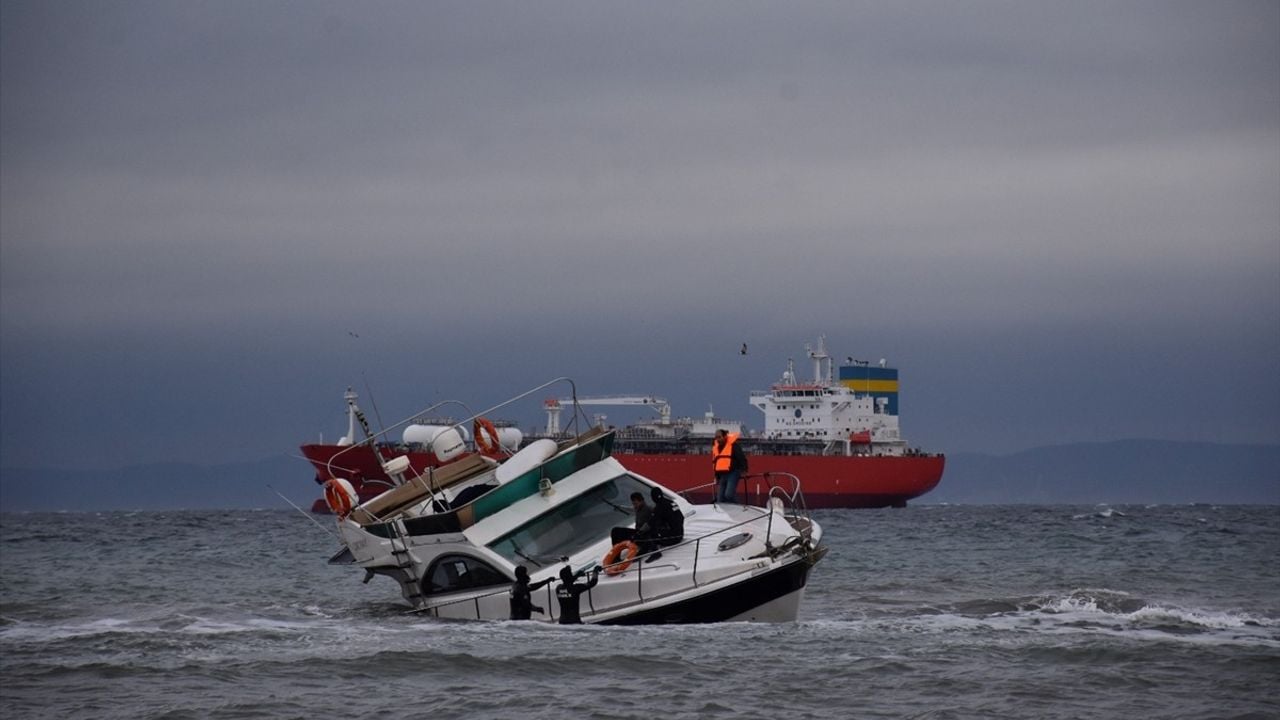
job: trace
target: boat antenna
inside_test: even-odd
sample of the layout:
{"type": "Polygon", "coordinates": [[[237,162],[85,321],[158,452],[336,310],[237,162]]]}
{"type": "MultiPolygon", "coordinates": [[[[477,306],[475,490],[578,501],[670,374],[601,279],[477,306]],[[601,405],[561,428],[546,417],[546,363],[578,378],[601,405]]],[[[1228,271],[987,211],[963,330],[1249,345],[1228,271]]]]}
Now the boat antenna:
{"type": "Polygon", "coordinates": [[[333,531],[319,523],[312,515],[308,513],[294,503],[267,482],[266,486],[306,517],[319,528],[337,539],[341,539],[333,531]]]}
{"type": "Polygon", "coordinates": [[[382,420],[374,397],[366,376],[363,370],[361,374],[366,387],[366,391],[369,395],[370,403],[378,422],[380,432],[379,435],[385,434],[386,429],[382,420]]]}

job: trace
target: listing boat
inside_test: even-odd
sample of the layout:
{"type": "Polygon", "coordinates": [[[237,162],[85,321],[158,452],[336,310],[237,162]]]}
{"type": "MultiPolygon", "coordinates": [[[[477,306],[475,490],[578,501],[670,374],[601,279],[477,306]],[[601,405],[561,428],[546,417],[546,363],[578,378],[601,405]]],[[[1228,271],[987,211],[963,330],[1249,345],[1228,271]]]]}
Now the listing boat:
{"type": "MultiPolygon", "coordinates": [[[[545,401],[546,429],[526,434],[514,427],[499,425],[491,441],[469,444],[473,451],[496,459],[508,456],[524,443],[540,438],[562,439],[560,413],[567,408],[585,418],[583,407],[614,405],[648,407],[657,413],[657,419],[618,428],[613,453],[626,468],[699,501],[711,499],[707,487],[711,478],[710,443],[716,429],[738,432],[755,478],[744,479],[740,490],[758,499],[769,490],[762,478],[771,473],[791,472],[805,479],[806,498],[810,508],[859,508],[900,507],[935,488],[943,475],[946,457],[910,446],[899,432],[899,372],[884,360],[874,363],[849,357],[835,372],[823,336],[815,347],[804,347],[814,366],[812,381],[800,379],[791,360],[780,380],[765,391],[751,391],[748,402],[765,416],[764,431],[750,431],[739,421],[717,418],[710,411],[702,418],[673,418],[668,401],[652,395],[550,398],[545,401]]],[[[302,445],[302,452],[315,468],[317,484],[336,477],[346,479],[364,502],[397,484],[381,467],[391,459],[405,457],[414,474],[443,464],[428,442],[453,420],[425,419],[406,428],[400,443],[372,439],[356,402],[356,394],[347,390],[348,434],[337,444],[316,443],[302,445]],[[367,441],[354,442],[357,425],[364,428],[367,441]]],[[[328,512],[324,502],[317,499],[313,511],[328,512]]]]}
{"type": "MultiPolygon", "coordinates": [[[[509,457],[521,446],[524,436],[518,429],[505,423],[493,424],[485,420],[476,422],[477,436],[473,441],[464,424],[455,424],[453,419],[428,416],[446,402],[426,409],[410,422],[403,423],[402,442],[395,443],[387,441],[388,429],[375,434],[370,428],[366,416],[357,404],[358,396],[349,386],[344,395],[348,424],[347,432],[334,445],[321,442],[303,444],[300,449],[316,472],[315,481],[323,487],[329,479],[342,479],[353,489],[359,502],[366,502],[402,484],[405,476],[417,476],[472,454],[498,459],[509,457]],[[363,440],[355,441],[357,428],[362,432],[363,440]]],[[[315,499],[310,510],[315,513],[326,514],[331,512],[325,497],[315,499]]]]}
{"type": "MultiPolygon", "coordinates": [[[[569,568],[576,577],[595,570],[600,580],[581,597],[581,620],[591,624],[649,624],[733,621],[795,621],[811,568],[826,554],[821,527],[809,516],[798,477],[778,473],[760,479],[770,486],[759,505],[743,502],[697,505],[663,488],[684,517],[683,541],[643,555],[625,541],[613,544],[614,528],[635,528],[629,499],[634,492],[648,499],[659,484],[628,469],[613,456],[616,432],[595,428],[567,440],[537,439],[501,463],[480,453],[464,453],[413,474],[404,460],[391,469],[405,482],[363,503],[347,480],[333,477],[325,483],[326,500],[335,514],[343,547],[329,563],[364,568],[366,582],[374,576],[389,576],[415,611],[436,618],[492,620],[508,619],[510,590],[519,564],[527,568],[533,588],[569,568]]],[[[561,617],[553,580],[542,587],[533,602],[546,610],[538,619],[556,623],[561,617]]]]}

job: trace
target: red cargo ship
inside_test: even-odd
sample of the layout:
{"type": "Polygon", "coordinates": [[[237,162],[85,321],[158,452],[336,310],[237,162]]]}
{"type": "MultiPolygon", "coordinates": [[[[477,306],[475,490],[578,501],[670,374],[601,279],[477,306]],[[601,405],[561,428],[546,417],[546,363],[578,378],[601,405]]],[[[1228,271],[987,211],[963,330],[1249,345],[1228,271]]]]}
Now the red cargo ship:
{"type": "MultiPolygon", "coordinates": [[[[708,501],[713,477],[709,452],[716,428],[740,433],[750,469],[739,484],[739,496],[750,503],[768,491],[765,473],[786,473],[799,477],[809,508],[859,508],[900,507],[935,488],[944,472],[945,457],[911,448],[900,437],[898,419],[898,372],[881,361],[877,364],[848,358],[835,379],[823,337],[816,350],[805,348],[814,365],[813,382],[800,382],[791,362],[779,382],[766,391],[751,392],[750,403],[765,414],[765,429],[761,432],[744,431],[741,423],[713,417],[671,419],[670,404],[654,396],[620,396],[546,400],[547,427],[538,437],[560,437],[559,412],[569,406],[622,405],[651,407],[659,419],[618,429],[613,455],[625,466],[697,501],[708,501]]],[[[353,395],[348,389],[349,433],[338,445],[303,444],[302,452],[317,470],[317,483],[336,476],[349,480],[364,502],[394,485],[383,465],[402,456],[391,469],[419,475],[426,467],[443,465],[428,445],[447,425],[409,425],[400,445],[350,445],[357,421],[365,425],[353,395]]],[[[526,438],[514,427],[499,428],[482,452],[498,459],[519,447],[526,438]]],[[[317,500],[313,510],[327,511],[323,500],[317,500]]]]}

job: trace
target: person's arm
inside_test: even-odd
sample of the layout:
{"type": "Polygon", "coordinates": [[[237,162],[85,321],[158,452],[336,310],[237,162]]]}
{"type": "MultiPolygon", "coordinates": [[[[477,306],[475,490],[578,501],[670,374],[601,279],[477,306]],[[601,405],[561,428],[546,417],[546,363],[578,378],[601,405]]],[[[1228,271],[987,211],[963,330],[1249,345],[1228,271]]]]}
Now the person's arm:
{"type": "Polygon", "coordinates": [[[652,530],[653,519],[654,515],[652,509],[646,507],[639,513],[637,513],[636,528],[637,534],[644,532],[646,533],[652,530]]]}

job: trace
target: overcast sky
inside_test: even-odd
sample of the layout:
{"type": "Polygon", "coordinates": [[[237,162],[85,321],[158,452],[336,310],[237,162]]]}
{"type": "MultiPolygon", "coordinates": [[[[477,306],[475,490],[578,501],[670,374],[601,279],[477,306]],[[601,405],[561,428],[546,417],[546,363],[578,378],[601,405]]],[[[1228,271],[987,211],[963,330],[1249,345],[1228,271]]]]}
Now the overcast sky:
{"type": "MultiPolygon", "coordinates": [[[[901,369],[903,434],[928,450],[1006,452],[1054,443],[1140,437],[1254,443],[1280,443],[1280,4],[1273,2],[870,3],[66,2],[7,0],[0,7],[0,454],[4,466],[112,467],[163,460],[230,462],[293,452],[300,442],[344,431],[342,391],[352,384],[388,425],[436,400],[460,399],[478,410],[559,375],[574,377],[580,394],[656,393],[671,399],[677,414],[716,413],[763,425],[746,396],[776,380],[791,356],[808,375],[803,346],[824,333],[833,356],[887,360],[901,369]]],[[[527,424],[542,418],[532,408],[512,418],[527,424]]]]}

